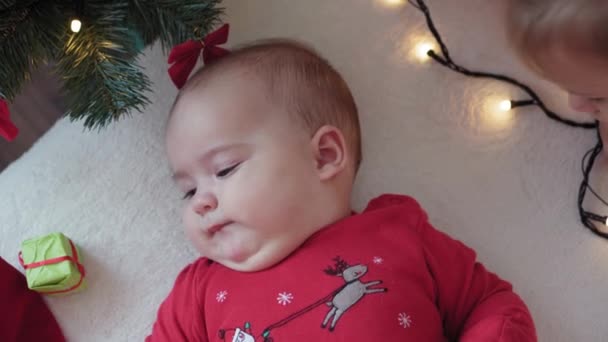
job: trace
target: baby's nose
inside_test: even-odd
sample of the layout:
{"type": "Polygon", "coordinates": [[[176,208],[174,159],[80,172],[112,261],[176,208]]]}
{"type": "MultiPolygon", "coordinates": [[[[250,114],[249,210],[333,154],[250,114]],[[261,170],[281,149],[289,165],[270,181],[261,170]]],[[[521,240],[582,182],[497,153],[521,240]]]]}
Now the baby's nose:
{"type": "Polygon", "coordinates": [[[595,113],[597,110],[597,106],[589,98],[582,96],[573,94],[569,94],[569,104],[572,109],[580,112],[591,113],[595,113]]]}
{"type": "Polygon", "coordinates": [[[212,211],[216,209],[218,205],[217,197],[213,194],[208,192],[199,195],[197,194],[195,200],[194,198],[194,203],[193,208],[196,213],[200,215],[203,215],[210,211],[212,211]]]}

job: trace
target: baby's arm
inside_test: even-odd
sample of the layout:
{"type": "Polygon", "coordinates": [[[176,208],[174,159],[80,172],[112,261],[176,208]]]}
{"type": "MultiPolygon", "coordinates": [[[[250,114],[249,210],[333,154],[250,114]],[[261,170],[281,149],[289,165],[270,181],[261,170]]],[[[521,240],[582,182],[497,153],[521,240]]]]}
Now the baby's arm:
{"type": "Polygon", "coordinates": [[[207,342],[202,305],[198,296],[199,290],[196,279],[200,278],[200,273],[205,271],[206,260],[200,258],[198,261],[188,266],[178,275],[173,288],[168,296],[161,305],[158,311],[157,319],[153,327],[151,335],[146,338],[146,342],[169,341],[173,342],[184,341],[194,341],[207,342]]]}
{"type": "Polygon", "coordinates": [[[477,341],[518,342],[537,341],[536,334],[532,318],[526,306],[517,294],[512,291],[512,286],[484,268],[484,266],[477,262],[475,252],[461,243],[434,229],[424,217],[419,226],[419,231],[423,240],[427,265],[435,280],[439,309],[444,322],[445,335],[451,340],[468,341],[477,341]]]}

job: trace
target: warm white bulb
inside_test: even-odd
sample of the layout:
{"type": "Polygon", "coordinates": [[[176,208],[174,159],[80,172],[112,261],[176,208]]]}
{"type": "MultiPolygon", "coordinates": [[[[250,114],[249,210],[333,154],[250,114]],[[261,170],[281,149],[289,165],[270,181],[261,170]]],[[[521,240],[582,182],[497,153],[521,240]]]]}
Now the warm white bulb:
{"type": "Polygon", "coordinates": [[[76,33],[80,31],[82,24],[80,20],[76,19],[75,19],[71,21],[71,30],[76,33]]]}
{"type": "Polygon", "coordinates": [[[509,100],[504,100],[500,102],[499,106],[501,110],[505,112],[511,110],[512,108],[512,102],[509,100]]]}
{"type": "Polygon", "coordinates": [[[479,117],[483,118],[483,125],[488,129],[495,132],[507,130],[513,122],[514,114],[513,110],[509,110],[511,103],[503,97],[499,95],[487,94],[479,94],[480,99],[479,103],[481,106],[483,114],[479,117]]]}
{"type": "Polygon", "coordinates": [[[429,57],[428,53],[433,49],[433,45],[429,43],[423,42],[424,43],[419,43],[416,47],[416,56],[422,61],[426,61],[429,57]]]}
{"type": "Polygon", "coordinates": [[[402,5],[404,2],[404,0],[383,0],[383,1],[387,6],[392,7],[402,5]]]}
{"type": "Polygon", "coordinates": [[[608,218],[606,218],[606,220],[605,225],[608,226],[608,218]]]}

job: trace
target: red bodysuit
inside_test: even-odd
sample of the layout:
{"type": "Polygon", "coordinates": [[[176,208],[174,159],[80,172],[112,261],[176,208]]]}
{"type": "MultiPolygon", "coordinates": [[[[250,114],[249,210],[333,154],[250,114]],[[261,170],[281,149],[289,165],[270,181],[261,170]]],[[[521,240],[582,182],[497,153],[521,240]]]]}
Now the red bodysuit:
{"type": "Polygon", "coordinates": [[[238,272],[201,257],[180,273],[170,294],[160,307],[157,320],[147,341],[237,341],[241,342],[348,341],[515,341],[519,342],[536,341],[535,329],[528,309],[509,284],[486,270],[477,260],[471,249],[433,228],[428,222],[426,215],[415,200],[405,196],[383,195],[371,201],[362,213],[353,215],[318,231],[287,258],[270,268],[256,272],[238,272]]]}

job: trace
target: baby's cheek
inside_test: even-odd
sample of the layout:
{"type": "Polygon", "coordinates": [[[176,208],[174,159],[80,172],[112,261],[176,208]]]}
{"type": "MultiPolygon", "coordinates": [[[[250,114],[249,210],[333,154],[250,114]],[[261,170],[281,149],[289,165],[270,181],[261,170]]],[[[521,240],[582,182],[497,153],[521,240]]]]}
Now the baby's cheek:
{"type": "Polygon", "coordinates": [[[237,221],[247,222],[253,219],[256,213],[259,213],[264,211],[268,202],[267,194],[259,192],[260,183],[239,181],[232,183],[230,187],[223,195],[223,201],[221,205],[226,215],[237,221]]]}
{"type": "Polygon", "coordinates": [[[198,218],[196,214],[195,216],[191,211],[184,210],[182,217],[182,223],[184,231],[186,235],[189,239],[193,239],[194,236],[196,232],[195,232],[198,228],[198,221],[197,223],[198,218]]]}

